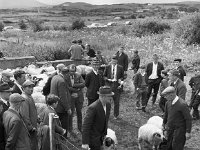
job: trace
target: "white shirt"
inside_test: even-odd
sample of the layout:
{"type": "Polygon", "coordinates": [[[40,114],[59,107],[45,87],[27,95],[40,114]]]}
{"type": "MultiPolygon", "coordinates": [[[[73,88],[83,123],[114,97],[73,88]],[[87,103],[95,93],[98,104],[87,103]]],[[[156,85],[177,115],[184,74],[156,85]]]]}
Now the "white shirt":
{"type": "Polygon", "coordinates": [[[72,76],[70,76],[70,78],[72,86],[74,85],[74,77],[72,76]]]}
{"type": "Polygon", "coordinates": [[[95,73],[96,76],[97,74],[97,70],[96,72],[93,68],[93,72],[95,73]]]}
{"type": "Polygon", "coordinates": [[[172,100],[172,105],[173,105],[178,101],[179,97],[177,95],[173,101],[172,100]]]}
{"type": "Polygon", "coordinates": [[[117,63],[114,67],[113,63],[111,66],[111,72],[113,76],[114,79],[117,79],[116,75],[117,71],[117,63]]]}
{"type": "Polygon", "coordinates": [[[21,91],[22,92],[23,92],[22,87],[16,80],[15,83],[17,85],[21,91]]]}
{"type": "Polygon", "coordinates": [[[106,114],[106,106],[107,105],[103,106],[104,112],[105,110],[105,116],[106,114]]]}
{"type": "Polygon", "coordinates": [[[156,65],[153,61],[153,68],[152,73],[149,77],[149,79],[157,79],[158,78],[157,74],[157,70],[158,62],[156,65]]]}

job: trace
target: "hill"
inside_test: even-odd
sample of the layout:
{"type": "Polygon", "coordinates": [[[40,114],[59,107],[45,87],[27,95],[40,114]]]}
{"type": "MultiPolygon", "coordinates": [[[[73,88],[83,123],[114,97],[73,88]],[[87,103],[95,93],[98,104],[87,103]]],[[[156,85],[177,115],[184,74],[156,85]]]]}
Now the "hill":
{"type": "Polygon", "coordinates": [[[5,9],[20,8],[26,8],[39,7],[43,7],[48,5],[39,2],[35,0],[0,0],[0,9],[5,9]]]}

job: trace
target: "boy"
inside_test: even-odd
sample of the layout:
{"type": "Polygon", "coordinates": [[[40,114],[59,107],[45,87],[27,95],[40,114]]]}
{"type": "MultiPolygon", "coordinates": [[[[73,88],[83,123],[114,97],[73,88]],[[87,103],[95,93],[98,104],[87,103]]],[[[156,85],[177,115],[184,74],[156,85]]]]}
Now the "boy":
{"type": "Polygon", "coordinates": [[[145,72],[145,66],[143,66],[145,65],[141,66],[138,73],[137,72],[134,78],[134,83],[136,94],[136,98],[137,100],[136,105],[136,109],[139,109],[137,110],[141,109],[140,107],[140,103],[142,103],[142,111],[145,112],[146,112],[145,108],[147,104],[146,105],[145,101],[147,97],[148,88],[147,81],[147,76],[145,72]],[[143,102],[140,102],[141,101],[143,102]]]}

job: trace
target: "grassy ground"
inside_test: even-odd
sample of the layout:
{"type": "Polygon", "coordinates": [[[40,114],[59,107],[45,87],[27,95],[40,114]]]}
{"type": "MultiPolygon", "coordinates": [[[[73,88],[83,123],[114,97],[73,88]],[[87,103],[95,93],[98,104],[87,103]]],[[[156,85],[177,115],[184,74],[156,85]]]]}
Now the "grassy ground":
{"type": "MultiPolygon", "coordinates": [[[[151,107],[151,101],[149,101],[149,104],[147,108],[147,112],[145,113],[141,111],[136,110],[135,107],[135,101],[136,103],[134,92],[134,87],[132,83],[131,79],[133,72],[129,70],[128,74],[128,78],[126,81],[124,91],[121,96],[120,107],[120,119],[118,120],[114,120],[113,111],[113,106],[111,112],[109,124],[108,126],[116,132],[116,134],[118,141],[118,145],[117,149],[120,150],[138,150],[137,139],[138,130],[141,125],[145,124],[148,119],[152,116],[156,115],[161,116],[162,113],[158,105],[158,99],[155,107],[151,107]]],[[[185,149],[186,150],[199,150],[200,148],[199,138],[200,136],[200,131],[199,129],[200,121],[193,121],[192,132],[192,138],[186,142],[185,149]]],[[[193,74],[192,73],[188,73],[187,77],[185,78],[185,82],[187,86],[188,91],[187,94],[187,101],[189,104],[189,99],[191,94],[191,90],[189,86],[188,85],[189,80],[193,74]]],[[[80,148],[81,142],[81,137],[80,133],[75,137],[71,137],[73,142],[75,142],[80,148]]],[[[84,113],[87,108],[86,103],[84,107],[84,113]]],[[[75,125],[74,123],[76,129],[76,124],[74,120],[75,125]]],[[[76,116],[75,119],[76,121],[76,116]]]]}

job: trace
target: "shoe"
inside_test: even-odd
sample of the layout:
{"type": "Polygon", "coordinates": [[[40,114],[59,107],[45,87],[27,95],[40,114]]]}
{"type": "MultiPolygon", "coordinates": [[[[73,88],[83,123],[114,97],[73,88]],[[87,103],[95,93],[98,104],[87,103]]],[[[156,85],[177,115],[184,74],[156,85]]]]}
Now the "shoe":
{"type": "Polygon", "coordinates": [[[117,117],[114,117],[114,120],[118,120],[119,119],[118,115],[117,117]]]}

